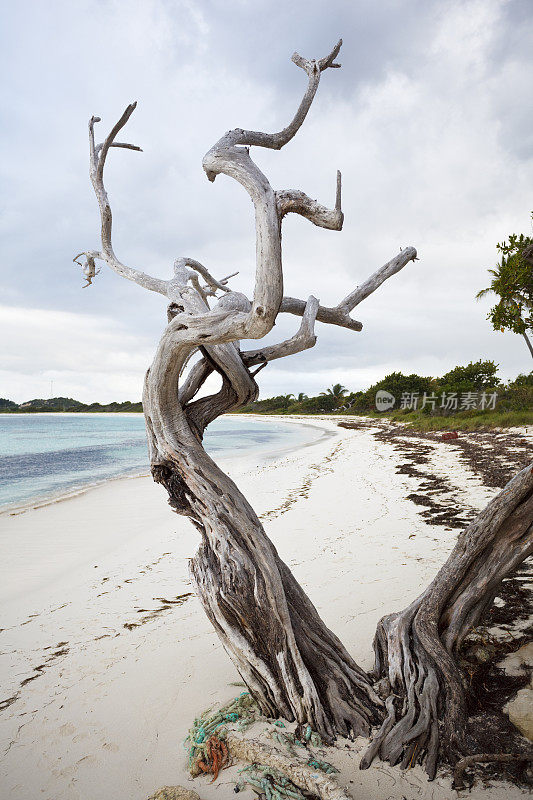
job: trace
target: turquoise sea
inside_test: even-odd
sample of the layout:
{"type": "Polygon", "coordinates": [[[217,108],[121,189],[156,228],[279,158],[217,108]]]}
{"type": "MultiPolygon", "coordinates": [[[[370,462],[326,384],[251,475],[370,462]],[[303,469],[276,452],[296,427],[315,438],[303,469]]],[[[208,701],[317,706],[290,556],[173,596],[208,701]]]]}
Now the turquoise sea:
{"type": "MultiPolygon", "coordinates": [[[[143,415],[117,414],[80,414],[0,414],[0,507],[30,503],[38,500],[61,495],[110,478],[147,473],[149,468],[143,415]]],[[[298,446],[318,436],[317,430],[298,425],[234,417],[222,417],[214,422],[207,430],[204,441],[205,448],[216,459],[255,453],[259,455],[298,446]]]]}

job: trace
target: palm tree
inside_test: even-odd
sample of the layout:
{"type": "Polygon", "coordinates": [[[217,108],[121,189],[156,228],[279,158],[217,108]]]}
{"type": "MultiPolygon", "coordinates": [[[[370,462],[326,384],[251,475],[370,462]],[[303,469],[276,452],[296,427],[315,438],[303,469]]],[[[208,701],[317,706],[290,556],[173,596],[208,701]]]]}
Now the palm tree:
{"type": "Polygon", "coordinates": [[[307,399],[308,399],[308,397],[305,393],[301,392],[300,392],[297,397],[297,402],[301,403],[303,401],[307,399]]]}
{"type": "Polygon", "coordinates": [[[332,387],[328,388],[326,392],[321,392],[319,396],[331,396],[335,398],[339,403],[343,398],[343,396],[349,391],[339,383],[332,385],[332,387]]]}
{"type": "Polygon", "coordinates": [[[489,293],[495,294],[499,301],[490,310],[487,317],[495,330],[510,330],[523,337],[533,358],[533,346],[528,335],[533,332],[533,238],[523,235],[512,234],[507,242],[497,245],[497,249],[501,254],[501,260],[495,268],[488,271],[493,277],[489,287],[477,293],[477,300],[489,293]]]}
{"type": "Polygon", "coordinates": [[[281,395],[277,398],[276,399],[281,407],[281,408],[286,409],[288,408],[290,404],[294,399],[294,395],[291,393],[285,395],[281,395]]]}

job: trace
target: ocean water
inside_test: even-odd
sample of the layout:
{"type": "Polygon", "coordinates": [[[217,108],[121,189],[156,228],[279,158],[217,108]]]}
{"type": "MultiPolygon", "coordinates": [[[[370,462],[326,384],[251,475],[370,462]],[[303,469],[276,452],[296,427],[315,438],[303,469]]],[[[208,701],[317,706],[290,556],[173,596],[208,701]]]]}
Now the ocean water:
{"type": "MultiPolygon", "coordinates": [[[[0,508],[13,505],[20,505],[64,494],[107,479],[148,472],[149,467],[143,415],[130,414],[0,414],[0,508]]],[[[222,417],[209,426],[204,441],[205,448],[215,459],[256,453],[263,454],[297,446],[317,437],[317,429],[265,420],[253,420],[236,417],[222,417]]]]}

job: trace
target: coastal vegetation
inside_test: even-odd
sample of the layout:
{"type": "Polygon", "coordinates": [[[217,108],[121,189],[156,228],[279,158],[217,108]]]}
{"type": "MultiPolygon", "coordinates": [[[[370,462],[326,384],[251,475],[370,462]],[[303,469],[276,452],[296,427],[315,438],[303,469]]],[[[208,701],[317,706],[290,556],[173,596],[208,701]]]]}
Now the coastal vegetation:
{"type": "Polygon", "coordinates": [[[13,401],[0,397],[0,413],[43,413],[50,412],[54,413],[63,412],[115,413],[120,412],[133,412],[142,413],[142,403],[126,401],[103,404],[96,402],[88,404],[66,397],[56,397],[47,399],[35,399],[18,404],[13,401]]]}
{"type": "Polygon", "coordinates": [[[491,360],[479,361],[459,366],[436,378],[414,374],[406,375],[399,372],[392,373],[363,391],[339,393],[340,383],[314,397],[303,396],[301,400],[290,394],[258,400],[243,407],[234,413],[275,414],[319,414],[383,416],[407,423],[420,430],[459,429],[471,429],[484,426],[501,427],[533,424],[533,372],[519,375],[513,380],[504,383],[498,377],[498,366],[491,360]],[[377,411],[376,394],[381,391],[389,393],[394,399],[394,405],[385,411],[377,411]]]}
{"type": "Polygon", "coordinates": [[[476,294],[477,299],[493,293],[499,299],[490,310],[487,317],[495,330],[509,330],[523,337],[531,355],[533,358],[533,345],[530,338],[533,332],[533,237],[522,234],[511,234],[508,240],[497,245],[501,258],[495,269],[490,269],[489,273],[493,276],[490,285],[476,294]]]}
{"type": "MultiPolygon", "coordinates": [[[[405,375],[400,372],[391,373],[364,391],[351,392],[339,383],[311,397],[304,393],[280,395],[252,402],[229,412],[237,414],[287,415],[306,414],[360,415],[379,418],[383,416],[406,423],[419,430],[461,429],[465,430],[483,427],[507,427],[533,424],[533,372],[518,375],[515,379],[503,383],[498,376],[498,367],[492,360],[481,360],[453,368],[441,377],[433,378],[415,374],[405,375]],[[376,393],[381,390],[389,392],[395,399],[395,405],[384,413],[376,409],[376,393]],[[461,408],[461,396],[468,398],[462,403],[468,407],[461,408]],[[485,408],[480,407],[485,394],[485,408]]],[[[58,397],[47,399],[35,399],[19,404],[0,397],[0,413],[42,413],[49,412],[110,413],[131,412],[142,413],[142,403],[132,401],[87,404],[68,397],[58,397]]]]}

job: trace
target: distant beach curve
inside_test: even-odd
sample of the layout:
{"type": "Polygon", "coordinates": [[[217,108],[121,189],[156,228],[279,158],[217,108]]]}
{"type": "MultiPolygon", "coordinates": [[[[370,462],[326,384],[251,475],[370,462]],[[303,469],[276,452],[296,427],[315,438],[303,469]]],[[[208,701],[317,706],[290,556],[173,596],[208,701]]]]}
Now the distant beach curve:
{"type": "MultiPolygon", "coordinates": [[[[25,505],[38,505],[73,494],[112,478],[148,474],[149,467],[143,414],[67,414],[33,414],[0,416],[0,511],[13,510],[25,505]]],[[[302,445],[317,438],[316,428],[295,424],[289,425],[271,420],[254,420],[244,417],[225,417],[216,421],[205,434],[205,445],[209,453],[216,457],[235,457],[256,452],[264,457],[269,453],[302,445]]]]}

